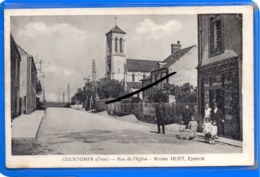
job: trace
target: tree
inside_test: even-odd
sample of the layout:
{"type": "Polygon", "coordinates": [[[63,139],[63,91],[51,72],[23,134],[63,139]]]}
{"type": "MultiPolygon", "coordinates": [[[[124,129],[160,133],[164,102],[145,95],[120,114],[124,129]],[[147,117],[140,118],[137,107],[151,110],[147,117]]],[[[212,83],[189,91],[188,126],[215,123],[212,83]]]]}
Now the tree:
{"type": "Polygon", "coordinates": [[[42,86],[40,81],[37,77],[36,84],[36,94],[39,95],[42,93],[42,86]]]}
{"type": "Polygon", "coordinates": [[[98,83],[97,90],[98,94],[101,99],[113,98],[117,98],[118,96],[124,92],[124,89],[122,85],[120,84],[118,80],[111,79],[113,80],[108,80],[98,83]]]}
{"type": "Polygon", "coordinates": [[[148,100],[154,103],[158,103],[159,101],[160,99],[162,103],[166,103],[168,100],[168,94],[165,93],[161,90],[156,90],[156,91],[149,95],[148,100]]]}
{"type": "Polygon", "coordinates": [[[79,87],[77,92],[73,97],[73,102],[80,104],[82,104],[83,103],[85,99],[84,94],[81,88],[80,89],[79,87]]]}
{"type": "Polygon", "coordinates": [[[197,87],[194,88],[190,83],[186,83],[181,86],[178,86],[173,84],[169,86],[169,90],[170,94],[174,95],[177,103],[196,103],[197,101],[197,87]]]}

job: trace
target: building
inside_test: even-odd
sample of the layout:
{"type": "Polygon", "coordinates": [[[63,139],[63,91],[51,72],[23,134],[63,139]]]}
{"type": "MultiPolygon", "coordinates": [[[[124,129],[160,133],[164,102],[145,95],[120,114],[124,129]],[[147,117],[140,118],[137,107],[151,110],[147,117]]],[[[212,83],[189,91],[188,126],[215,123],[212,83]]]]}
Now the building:
{"type": "Polygon", "coordinates": [[[20,84],[19,86],[20,78],[20,62],[21,60],[20,55],[18,50],[17,45],[14,40],[12,35],[10,35],[10,43],[11,61],[11,69],[10,67],[11,75],[11,117],[12,119],[20,115],[21,111],[21,100],[19,99],[20,93],[20,84]]]}
{"type": "Polygon", "coordinates": [[[171,44],[171,53],[167,58],[162,61],[157,63],[157,67],[151,71],[151,76],[146,78],[142,80],[144,86],[148,85],[160,79],[173,72],[177,72],[176,74],[170,77],[156,85],[151,89],[147,90],[143,92],[143,96],[146,100],[148,98],[149,94],[158,89],[167,91],[167,87],[165,87],[169,84],[179,85],[179,86],[184,84],[185,83],[189,83],[195,87],[196,85],[197,87],[197,72],[196,68],[198,64],[197,57],[197,46],[195,45],[182,49],[179,41],[177,41],[177,44],[171,44]]]}
{"type": "Polygon", "coordinates": [[[33,57],[33,56],[30,55],[24,50],[19,46],[18,45],[18,50],[21,57],[20,74],[20,91],[21,109],[23,114],[29,114],[36,110],[36,95],[37,75],[37,71],[33,57]]]}
{"type": "Polygon", "coordinates": [[[224,129],[225,136],[234,138],[235,139],[242,139],[242,108],[241,104],[242,96],[241,88],[242,80],[241,82],[242,64],[242,18],[241,14],[224,14],[220,15],[214,14],[207,14],[203,15],[198,15],[198,93],[199,102],[198,103],[199,112],[202,120],[204,116],[205,103],[209,103],[210,107],[215,101],[218,105],[218,106],[223,112],[225,118],[224,129]]]}
{"type": "Polygon", "coordinates": [[[158,61],[138,59],[130,59],[126,57],[125,38],[125,32],[116,25],[106,34],[106,73],[108,79],[115,79],[121,82],[124,86],[126,91],[131,92],[139,89],[143,86],[141,80],[146,77],[150,75],[150,71],[155,68],[156,68],[158,61]]]}
{"type": "Polygon", "coordinates": [[[115,26],[115,27],[110,30],[106,35],[106,69],[107,77],[110,79],[114,79],[120,81],[122,81],[124,78],[124,73],[126,61],[125,48],[125,40],[124,38],[126,33],[122,30],[116,25],[115,26]]]}
{"type": "MultiPolygon", "coordinates": [[[[126,60],[125,73],[125,79],[126,91],[132,90],[130,91],[135,91],[141,88],[142,88],[142,79],[143,79],[150,76],[150,72],[157,67],[159,61],[146,60],[138,59],[128,59],[126,60]]],[[[141,98],[141,95],[140,96],[141,98]]]]}

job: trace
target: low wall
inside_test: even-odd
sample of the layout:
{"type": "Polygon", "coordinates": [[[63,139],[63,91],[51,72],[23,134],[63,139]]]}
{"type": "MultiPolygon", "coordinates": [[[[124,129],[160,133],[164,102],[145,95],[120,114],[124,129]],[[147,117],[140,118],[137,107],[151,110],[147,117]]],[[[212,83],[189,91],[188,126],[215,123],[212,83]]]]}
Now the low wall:
{"type": "MultiPolygon", "coordinates": [[[[103,111],[107,110],[108,114],[111,115],[116,115],[121,116],[128,115],[132,114],[136,116],[138,120],[149,123],[155,123],[155,111],[156,103],[146,103],[141,102],[137,103],[126,103],[118,102],[107,104],[104,103],[109,100],[101,100],[97,102],[97,111],[103,111]]],[[[181,122],[182,114],[187,104],[175,104],[163,103],[163,104],[166,108],[165,118],[166,124],[176,123],[180,123],[181,122]]],[[[189,104],[190,108],[193,109],[195,105],[196,104],[189,104]]]]}

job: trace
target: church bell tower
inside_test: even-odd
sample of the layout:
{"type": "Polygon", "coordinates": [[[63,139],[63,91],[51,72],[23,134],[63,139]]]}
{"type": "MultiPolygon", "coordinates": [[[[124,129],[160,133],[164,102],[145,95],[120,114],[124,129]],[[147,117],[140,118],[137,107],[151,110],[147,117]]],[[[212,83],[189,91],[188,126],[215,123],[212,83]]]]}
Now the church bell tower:
{"type": "Polygon", "coordinates": [[[125,67],[126,62],[125,47],[125,35],[126,33],[122,30],[115,24],[115,25],[106,35],[106,73],[108,78],[111,79],[115,79],[119,81],[121,81],[124,79],[125,67]]]}

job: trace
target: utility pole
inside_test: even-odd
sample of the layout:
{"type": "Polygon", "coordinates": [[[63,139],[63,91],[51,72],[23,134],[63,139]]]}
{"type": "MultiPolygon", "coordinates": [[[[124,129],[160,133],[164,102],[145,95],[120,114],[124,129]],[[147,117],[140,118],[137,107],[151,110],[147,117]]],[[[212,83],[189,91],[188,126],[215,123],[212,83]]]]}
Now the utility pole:
{"type": "Polygon", "coordinates": [[[65,102],[65,93],[63,91],[63,105],[65,102]]]}
{"type": "Polygon", "coordinates": [[[95,61],[93,58],[92,67],[92,79],[94,86],[96,98],[98,97],[97,93],[97,89],[96,76],[96,66],[95,61]]]}
{"type": "MultiPolygon", "coordinates": [[[[39,61],[34,62],[37,63],[39,63],[39,69],[36,70],[39,70],[40,74],[42,70],[42,64],[45,62],[43,60],[39,60],[39,61]]],[[[37,60],[37,56],[36,55],[36,60],[37,60]]]]}
{"type": "Polygon", "coordinates": [[[67,92],[68,96],[68,102],[70,102],[70,84],[68,84],[68,88],[67,91],[68,93],[67,92]]]}
{"type": "Polygon", "coordinates": [[[95,61],[93,58],[92,65],[92,82],[94,82],[95,84],[96,80],[96,66],[95,61]]]}
{"type": "Polygon", "coordinates": [[[39,71],[39,75],[36,77],[41,78],[40,81],[41,81],[42,89],[42,101],[45,108],[46,108],[45,92],[45,75],[43,71],[42,70],[42,64],[45,62],[41,59],[39,60],[38,61],[37,56],[36,54],[35,60],[35,64],[37,63],[39,64],[38,67],[37,71],[39,71]]]}

